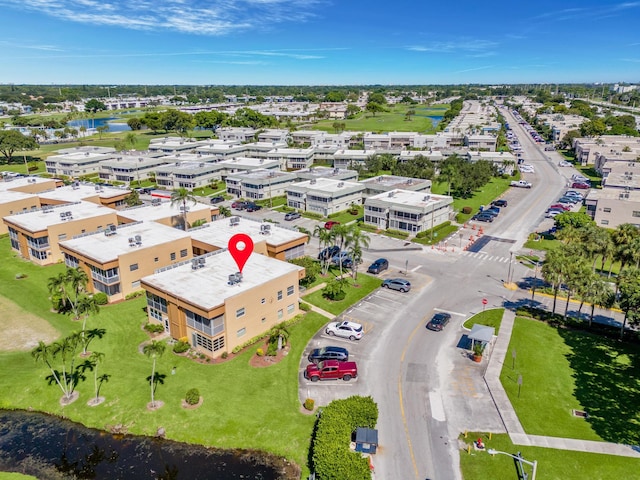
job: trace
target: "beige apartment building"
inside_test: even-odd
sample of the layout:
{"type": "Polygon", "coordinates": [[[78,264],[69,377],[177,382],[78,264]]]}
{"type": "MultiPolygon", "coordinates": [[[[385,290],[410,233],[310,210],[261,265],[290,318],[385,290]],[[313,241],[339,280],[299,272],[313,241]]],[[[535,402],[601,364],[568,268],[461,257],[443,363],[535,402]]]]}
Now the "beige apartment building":
{"type": "MultiPolygon", "coordinates": [[[[129,223],[142,221],[149,222],[153,221],[164,225],[176,228],[184,229],[184,217],[181,205],[171,205],[170,201],[161,202],[150,205],[146,205],[117,211],[119,223],[129,223]]],[[[186,202],[187,212],[186,219],[188,228],[196,221],[210,222],[218,218],[219,212],[219,208],[201,203],[196,203],[186,202]]]]}
{"type": "MultiPolygon", "coordinates": [[[[37,195],[20,192],[0,190],[0,219],[17,213],[20,213],[36,210],[41,208],[40,199],[37,195]]],[[[0,235],[8,234],[8,229],[6,223],[0,223],[0,235]]]]}
{"type": "Polygon", "coordinates": [[[640,228],[640,190],[625,190],[610,188],[598,189],[591,189],[585,200],[585,205],[588,213],[598,226],[615,229],[622,224],[628,223],[633,224],[640,228]]]}
{"type": "Polygon", "coordinates": [[[88,202],[80,202],[73,204],[66,204],[53,207],[49,206],[38,210],[6,216],[2,219],[8,229],[12,249],[18,253],[24,258],[40,265],[47,265],[56,263],[64,259],[59,242],[84,233],[102,230],[118,223],[117,214],[115,210],[88,202]]]}
{"type": "Polygon", "coordinates": [[[114,209],[123,208],[126,204],[126,197],[131,194],[131,190],[112,187],[107,187],[94,184],[75,181],[71,185],[63,186],[47,191],[40,192],[39,195],[42,206],[53,206],[84,201],[93,203],[114,209]]]}
{"type": "Polygon", "coordinates": [[[142,278],[141,285],[146,290],[149,321],[163,325],[166,331],[175,339],[186,337],[194,349],[212,358],[232,352],[234,348],[267,331],[277,324],[291,319],[300,313],[298,281],[304,276],[304,268],[259,254],[252,254],[247,261],[241,275],[237,275],[238,267],[227,250],[219,250],[167,268],[152,275],[142,278]]]}
{"type": "Polygon", "coordinates": [[[142,277],[153,274],[157,269],[192,258],[191,238],[187,232],[153,222],[137,222],[111,227],[102,231],[85,234],[59,243],[66,265],[71,268],[81,267],[91,280],[88,285],[90,292],[102,292],[108,295],[110,302],[122,300],[131,293],[141,290],[140,281],[142,277]]]}

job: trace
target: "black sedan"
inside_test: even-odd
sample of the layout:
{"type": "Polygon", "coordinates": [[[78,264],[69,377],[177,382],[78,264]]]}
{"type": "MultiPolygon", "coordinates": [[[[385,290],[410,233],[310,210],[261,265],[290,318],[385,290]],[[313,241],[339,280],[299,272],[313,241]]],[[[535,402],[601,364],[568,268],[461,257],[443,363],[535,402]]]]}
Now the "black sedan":
{"type": "Polygon", "coordinates": [[[442,312],[440,312],[435,314],[431,320],[427,323],[426,328],[430,330],[437,331],[442,331],[443,329],[448,323],[452,315],[442,312]]]}
{"type": "Polygon", "coordinates": [[[484,222],[493,222],[494,220],[494,215],[487,213],[482,212],[484,213],[475,214],[472,218],[472,220],[484,222]]]}
{"type": "Polygon", "coordinates": [[[326,346],[328,347],[319,348],[312,350],[308,356],[308,361],[312,363],[317,363],[321,361],[328,360],[348,361],[349,355],[348,350],[344,348],[340,347],[332,346],[326,346]]]}

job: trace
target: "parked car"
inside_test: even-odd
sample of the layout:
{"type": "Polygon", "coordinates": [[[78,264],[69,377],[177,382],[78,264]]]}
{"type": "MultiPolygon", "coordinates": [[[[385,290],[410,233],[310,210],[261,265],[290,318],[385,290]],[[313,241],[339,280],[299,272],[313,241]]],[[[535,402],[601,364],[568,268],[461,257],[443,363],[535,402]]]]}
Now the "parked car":
{"type": "Polygon", "coordinates": [[[332,263],[337,265],[346,260],[344,259],[350,259],[349,252],[345,251],[341,251],[334,255],[331,259],[332,263]]]}
{"type": "Polygon", "coordinates": [[[349,355],[348,350],[344,348],[335,346],[328,346],[314,349],[308,354],[308,361],[312,363],[316,363],[327,360],[348,361],[349,355]]]}
{"type": "Polygon", "coordinates": [[[324,228],[330,230],[336,225],[338,225],[341,223],[338,221],[328,221],[324,224],[324,228]]]}
{"type": "Polygon", "coordinates": [[[362,338],[363,332],[363,326],[355,322],[345,321],[339,322],[333,322],[328,324],[325,330],[325,333],[331,336],[336,336],[350,339],[351,340],[358,340],[362,338]]]}
{"type": "Polygon", "coordinates": [[[564,212],[563,210],[549,210],[548,212],[547,210],[546,218],[552,218],[564,212]]]}
{"type": "Polygon", "coordinates": [[[590,185],[585,183],[579,182],[574,182],[573,184],[572,182],[571,188],[580,189],[590,189],[591,187],[590,185]]]}
{"type": "Polygon", "coordinates": [[[499,207],[493,206],[483,210],[482,213],[487,213],[494,214],[494,216],[495,216],[499,215],[501,211],[499,207]]]}
{"type": "Polygon", "coordinates": [[[558,199],[559,204],[560,203],[564,203],[564,204],[568,203],[573,205],[574,204],[580,203],[582,200],[582,198],[580,198],[573,196],[563,196],[558,199]]]}
{"type": "Polygon", "coordinates": [[[376,274],[380,273],[385,270],[388,269],[388,260],[384,258],[380,258],[376,260],[368,267],[367,272],[370,273],[376,274]]]}
{"type": "Polygon", "coordinates": [[[215,204],[223,202],[225,200],[224,197],[220,196],[215,196],[210,198],[210,202],[211,204],[215,204]]]}
{"type": "Polygon", "coordinates": [[[301,218],[301,214],[298,212],[290,212],[285,215],[284,220],[289,221],[295,220],[296,219],[301,218]]]}
{"type": "Polygon", "coordinates": [[[568,196],[575,197],[581,199],[585,198],[584,197],[581,193],[576,191],[570,190],[569,190],[565,192],[563,196],[568,196]]]}
{"type": "Polygon", "coordinates": [[[495,216],[489,213],[483,212],[478,214],[477,214],[472,217],[472,220],[484,222],[490,222],[490,223],[494,221],[495,216]]]}
{"type": "Polygon", "coordinates": [[[558,203],[559,204],[554,204],[549,207],[549,210],[560,209],[566,211],[567,211],[571,210],[571,206],[566,204],[558,203]]]}
{"type": "Polygon", "coordinates": [[[340,252],[340,248],[338,246],[334,245],[326,248],[321,251],[318,255],[318,260],[328,260],[339,253],[340,252]]]}
{"type": "Polygon", "coordinates": [[[398,278],[394,278],[392,279],[387,279],[383,281],[382,286],[384,288],[386,288],[400,291],[404,293],[410,291],[411,287],[410,282],[404,279],[398,278]]]}
{"type": "Polygon", "coordinates": [[[251,212],[255,212],[263,208],[261,206],[254,203],[247,203],[245,207],[245,211],[251,213],[251,212]]]}
{"type": "Polygon", "coordinates": [[[353,378],[357,378],[357,364],[354,362],[340,362],[336,360],[327,360],[316,364],[312,363],[307,366],[304,373],[305,377],[313,382],[320,380],[341,379],[345,381],[349,381],[353,378]]]}
{"type": "Polygon", "coordinates": [[[560,162],[559,160],[558,166],[563,167],[569,167],[573,165],[569,162],[562,160],[560,162]]]}
{"type": "Polygon", "coordinates": [[[501,207],[507,207],[508,205],[508,204],[507,200],[503,199],[499,199],[492,202],[493,207],[494,206],[501,207]]]}
{"type": "Polygon", "coordinates": [[[517,181],[513,181],[509,184],[514,187],[527,188],[531,188],[532,186],[533,185],[529,182],[523,180],[519,180],[517,181]]]}
{"type": "Polygon", "coordinates": [[[426,328],[430,330],[437,331],[441,331],[448,323],[451,317],[451,315],[447,313],[443,312],[438,312],[433,316],[431,320],[427,323],[426,328]]]}
{"type": "Polygon", "coordinates": [[[231,206],[234,209],[238,210],[242,210],[246,208],[247,202],[241,201],[234,201],[231,206]]]}

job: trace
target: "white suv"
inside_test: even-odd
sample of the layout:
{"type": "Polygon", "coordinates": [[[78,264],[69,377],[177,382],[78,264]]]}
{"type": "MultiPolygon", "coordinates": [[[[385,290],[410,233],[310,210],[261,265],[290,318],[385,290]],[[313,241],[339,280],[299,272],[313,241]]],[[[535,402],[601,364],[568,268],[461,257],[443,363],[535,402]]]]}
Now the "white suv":
{"type": "Polygon", "coordinates": [[[358,340],[362,338],[363,332],[363,328],[360,324],[353,322],[345,321],[340,322],[335,322],[328,324],[325,330],[325,333],[331,336],[337,336],[347,338],[351,340],[358,340]]]}

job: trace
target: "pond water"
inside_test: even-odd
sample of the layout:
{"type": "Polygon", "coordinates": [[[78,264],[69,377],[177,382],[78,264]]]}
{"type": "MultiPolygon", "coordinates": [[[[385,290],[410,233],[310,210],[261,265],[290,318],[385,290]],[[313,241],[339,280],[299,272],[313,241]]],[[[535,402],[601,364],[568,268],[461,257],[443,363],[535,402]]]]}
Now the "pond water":
{"type": "Polygon", "coordinates": [[[130,435],[116,435],[106,432],[87,428],[79,424],[41,413],[0,410],[0,471],[9,471],[32,475],[42,480],[53,479],[156,479],[160,480],[203,479],[228,480],[285,480],[298,477],[293,474],[294,467],[282,459],[262,452],[239,450],[221,450],[156,438],[130,435]]]}
{"type": "Polygon", "coordinates": [[[108,126],[109,128],[108,132],[116,132],[127,131],[131,130],[127,123],[121,119],[114,117],[109,118],[83,119],[72,120],[68,122],[67,126],[74,128],[78,128],[82,126],[88,129],[91,128],[96,128],[102,126],[108,126]],[[114,119],[123,123],[113,123],[114,119]]]}

